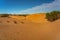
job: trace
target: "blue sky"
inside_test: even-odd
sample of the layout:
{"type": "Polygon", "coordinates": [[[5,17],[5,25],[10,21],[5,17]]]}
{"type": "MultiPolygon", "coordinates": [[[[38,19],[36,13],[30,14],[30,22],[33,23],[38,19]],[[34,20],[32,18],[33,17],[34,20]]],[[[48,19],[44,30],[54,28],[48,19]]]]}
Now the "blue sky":
{"type": "Polygon", "coordinates": [[[0,0],[0,13],[5,13],[18,14],[29,14],[34,13],[45,12],[49,12],[55,10],[60,10],[60,0],[0,0]]]}

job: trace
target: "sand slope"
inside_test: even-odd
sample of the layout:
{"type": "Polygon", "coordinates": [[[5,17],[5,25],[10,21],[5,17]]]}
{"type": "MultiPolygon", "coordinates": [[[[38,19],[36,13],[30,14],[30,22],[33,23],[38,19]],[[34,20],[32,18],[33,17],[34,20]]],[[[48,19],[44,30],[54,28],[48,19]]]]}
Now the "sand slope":
{"type": "Polygon", "coordinates": [[[43,13],[39,14],[33,14],[26,17],[27,20],[37,23],[42,23],[46,22],[46,18],[45,20],[46,15],[43,13]]]}
{"type": "Polygon", "coordinates": [[[45,13],[41,13],[39,14],[32,14],[25,17],[23,16],[9,16],[12,18],[20,20],[25,20],[30,21],[36,23],[43,23],[48,21],[45,19],[46,15],[45,13]]]}

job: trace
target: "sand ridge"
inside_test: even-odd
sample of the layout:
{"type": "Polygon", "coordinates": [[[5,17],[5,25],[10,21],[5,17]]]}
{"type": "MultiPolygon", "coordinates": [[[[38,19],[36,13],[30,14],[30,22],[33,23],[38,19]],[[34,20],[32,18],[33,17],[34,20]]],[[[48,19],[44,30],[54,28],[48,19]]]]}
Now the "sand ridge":
{"type": "Polygon", "coordinates": [[[45,20],[46,14],[42,13],[39,14],[32,14],[25,17],[23,16],[11,16],[9,17],[14,18],[18,20],[25,20],[37,23],[42,23],[47,22],[46,18],[45,20]]]}

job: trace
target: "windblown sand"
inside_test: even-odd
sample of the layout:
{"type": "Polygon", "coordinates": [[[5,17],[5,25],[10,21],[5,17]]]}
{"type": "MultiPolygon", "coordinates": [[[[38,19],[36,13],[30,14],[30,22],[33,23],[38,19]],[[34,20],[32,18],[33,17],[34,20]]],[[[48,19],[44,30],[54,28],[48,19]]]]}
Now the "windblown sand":
{"type": "Polygon", "coordinates": [[[26,18],[24,17],[21,18],[21,17],[12,16],[10,18],[6,17],[5,19],[4,17],[0,17],[0,40],[60,40],[60,20],[58,20],[54,22],[48,22],[47,20],[45,20],[45,18],[43,18],[43,16],[41,18],[39,16],[41,15],[38,16],[38,17],[36,15],[35,16],[32,16],[32,17],[31,16],[27,16],[26,18]],[[39,20],[41,20],[40,22],[39,20]],[[42,20],[44,20],[43,22],[42,20]],[[38,19],[40,19],[38,20],[38,19]],[[32,20],[34,20],[32,21],[32,20]],[[36,16],[36,17],[35,16],[36,16]],[[30,17],[31,17],[31,18],[30,17]],[[34,17],[35,17],[35,18],[34,17]],[[36,18],[37,17],[37,18],[36,18]],[[39,17],[39,18],[38,17],[39,17]],[[36,19],[36,20],[35,19],[36,19]],[[41,20],[42,19],[42,20],[41,20]]]}

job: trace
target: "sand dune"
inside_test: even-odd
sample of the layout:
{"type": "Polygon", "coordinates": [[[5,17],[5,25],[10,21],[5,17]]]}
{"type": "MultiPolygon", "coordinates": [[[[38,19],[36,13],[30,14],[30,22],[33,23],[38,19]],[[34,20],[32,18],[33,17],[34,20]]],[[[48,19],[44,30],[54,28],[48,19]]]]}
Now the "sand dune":
{"type": "Polygon", "coordinates": [[[42,14],[32,14],[25,17],[23,16],[11,16],[9,17],[14,18],[20,20],[24,20],[25,18],[25,20],[37,23],[43,23],[48,21],[45,19],[46,15],[45,13],[40,13],[42,14]]]}
{"type": "Polygon", "coordinates": [[[45,18],[44,18],[45,16],[43,14],[40,15],[38,13],[37,15],[35,14],[35,15],[27,16],[26,19],[24,17],[12,16],[10,18],[4,18],[4,17],[2,18],[2,17],[0,17],[0,40],[60,40],[60,20],[58,20],[54,22],[48,22],[47,20],[45,20],[45,18]],[[29,22],[32,21],[32,22],[29,22]],[[22,20],[22,19],[24,19],[22,20]],[[41,20],[39,21],[39,20],[41,20]],[[39,16],[38,15],[39,15],[39,16]],[[42,16],[41,16],[42,15],[42,16]],[[21,19],[20,18],[21,18],[21,19]],[[46,21],[47,21],[47,22],[46,21]],[[39,22],[39,23],[38,23],[39,22]]]}
{"type": "Polygon", "coordinates": [[[45,18],[47,16],[43,13],[39,14],[33,14],[26,17],[27,20],[37,23],[42,23],[47,22],[45,18]]]}

